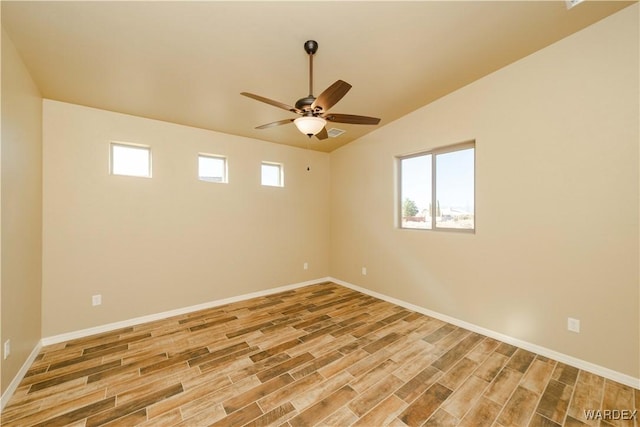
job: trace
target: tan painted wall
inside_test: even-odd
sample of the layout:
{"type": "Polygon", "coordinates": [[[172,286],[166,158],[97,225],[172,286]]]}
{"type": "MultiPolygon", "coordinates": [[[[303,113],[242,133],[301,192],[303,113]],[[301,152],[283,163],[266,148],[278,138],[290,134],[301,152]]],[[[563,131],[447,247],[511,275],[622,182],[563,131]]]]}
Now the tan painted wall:
{"type": "Polygon", "coordinates": [[[639,59],[638,8],[637,4],[388,125],[331,154],[331,276],[538,345],[636,377],[640,377],[639,208],[639,59]],[[477,230],[475,234],[405,230],[395,227],[395,156],[469,140],[476,139],[476,210],[477,230]],[[581,334],[566,331],[568,316],[581,319],[581,334]],[[361,275],[361,266],[369,268],[366,276],[361,275]]]}
{"type": "Polygon", "coordinates": [[[41,338],[41,307],[42,177],[41,169],[42,155],[42,99],[29,73],[4,30],[2,34],[2,64],[1,197],[1,280],[0,284],[1,302],[1,317],[0,344],[11,339],[11,352],[8,359],[1,358],[1,388],[3,393],[13,379],[41,338]]]}
{"type": "Polygon", "coordinates": [[[235,136],[52,101],[44,100],[44,166],[43,333],[45,337],[313,279],[328,276],[329,222],[329,155],[235,136]],[[153,179],[109,175],[109,141],[133,142],[152,146],[153,179]],[[197,156],[199,152],[228,156],[229,184],[198,181],[197,176],[197,156]],[[284,163],[285,188],[260,186],[260,165],[263,160],[284,163]],[[95,294],[102,294],[103,304],[92,308],[90,297],[95,294]],[[309,270],[303,270],[303,262],[309,262],[309,270]]]}

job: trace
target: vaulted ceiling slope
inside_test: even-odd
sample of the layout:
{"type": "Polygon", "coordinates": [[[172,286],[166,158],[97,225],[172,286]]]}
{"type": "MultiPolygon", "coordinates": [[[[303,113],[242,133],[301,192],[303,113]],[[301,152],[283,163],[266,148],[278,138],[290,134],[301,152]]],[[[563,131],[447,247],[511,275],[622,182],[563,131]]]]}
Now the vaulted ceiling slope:
{"type": "Polygon", "coordinates": [[[354,87],[330,112],[382,117],[381,126],[542,48],[636,2],[625,1],[586,1],[568,10],[564,1],[415,1],[293,2],[203,1],[185,2],[2,1],[2,24],[24,60],[42,94],[46,98],[321,151],[331,151],[375,129],[375,126],[328,124],[346,131],[341,136],[320,141],[303,136],[292,124],[258,131],[256,126],[296,115],[241,96],[240,91],[252,92],[290,105],[308,94],[308,58],[302,46],[309,38],[320,42],[314,61],[314,95],[341,78],[354,87]]]}

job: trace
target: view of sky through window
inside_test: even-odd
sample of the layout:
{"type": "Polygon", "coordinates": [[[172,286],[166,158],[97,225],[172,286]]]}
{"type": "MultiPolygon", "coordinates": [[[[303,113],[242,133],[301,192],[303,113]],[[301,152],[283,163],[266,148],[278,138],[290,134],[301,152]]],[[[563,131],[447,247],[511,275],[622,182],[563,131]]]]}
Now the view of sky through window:
{"type": "Polygon", "coordinates": [[[111,144],[111,173],[115,175],[123,175],[143,177],[151,177],[151,166],[150,149],[147,147],[119,144],[111,144]]]}
{"type": "Polygon", "coordinates": [[[401,201],[403,204],[407,201],[413,201],[418,212],[407,212],[410,213],[415,213],[415,215],[402,215],[406,216],[426,218],[424,221],[413,221],[418,223],[414,228],[431,228],[430,211],[429,213],[432,196],[432,159],[431,154],[407,158],[402,160],[402,174],[401,178],[402,186],[402,194],[401,201]]]}
{"type": "Polygon", "coordinates": [[[436,188],[437,198],[440,202],[442,207],[461,210],[472,214],[474,210],[474,149],[466,149],[437,155],[436,158],[436,188]]]}
{"type": "Polygon", "coordinates": [[[269,186],[283,186],[282,179],[282,165],[278,164],[270,163],[262,163],[261,176],[261,181],[262,185],[269,186]]]}

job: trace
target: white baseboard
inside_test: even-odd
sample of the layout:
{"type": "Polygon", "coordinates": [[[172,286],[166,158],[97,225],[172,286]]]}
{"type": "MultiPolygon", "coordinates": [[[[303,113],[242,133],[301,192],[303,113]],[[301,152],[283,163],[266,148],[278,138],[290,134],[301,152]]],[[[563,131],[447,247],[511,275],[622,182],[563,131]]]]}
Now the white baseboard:
{"type": "Polygon", "coordinates": [[[25,361],[20,369],[5,391],[0,398],[0,413],[2,411],[10,399],[13,395],[26,374],[38,355],[42,347],[42,341],[39,341],[25,361]]]}
{"type": "Polygon", "coordinates": [[[45,346],[98,334],[149,322],[160,320],[171,317],[220,306],[249,299],[273,294],[297,288],[329,281],[329,278],[322,278],[269,289],[213,301],[191,306],[153,314],[116,322],[94,327],[48,337],[42,338],[42,345],[45,346]]]}
{"type": "Polygon", "coordinates": [[[605,367],[534,344],[494,331],[424,308],[368,289],[331,277],[325,279],[330,281],[374,297],[406,308],[411,310],[452,324],[460,327],[498,340],[583,370],[640,390],[640,378],[636,378],[605,367]]]}

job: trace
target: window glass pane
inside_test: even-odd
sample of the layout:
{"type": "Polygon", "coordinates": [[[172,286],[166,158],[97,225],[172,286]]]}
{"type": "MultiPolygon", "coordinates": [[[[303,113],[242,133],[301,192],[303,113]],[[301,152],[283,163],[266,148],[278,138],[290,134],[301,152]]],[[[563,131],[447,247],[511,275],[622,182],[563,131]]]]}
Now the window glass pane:
{"type": "Polygon", "coordinates": [[[198,158],[198,163],[199,179],[201,180],[213,182],[226,182],[226,159],[222,157],[208,156],[200,155],[198,158]]]}
{"type": "Polygon", "coordinates": [[[407,158],[401,160],[401,227],[406,228],[413,228],[430,229],[432,223],[431,216],[432,208],[431,204],[432,194],[432,159],[431,155],[425,155],[407,158]]]}
{"type": "Polygon", "coordinates": [[[269,186],[283,186],[282,181],[281,165],[266,163],[262,163],[262,177],[261,179],[262,185],[269,186]]]}
{"type": "Polygon", "coordinates": [[[122,145],[118,144],[111,144],[111,173],[117,175],[122,175],[146,177],[151,177],[150,158],[150,152],[149,148],[143,147],[122,145]]]}
{"type": "Polygon", "coordinates": [[[474,149],[470,148],[436,155],[436,228],[451,228],[474,229],[474,149]]]}

